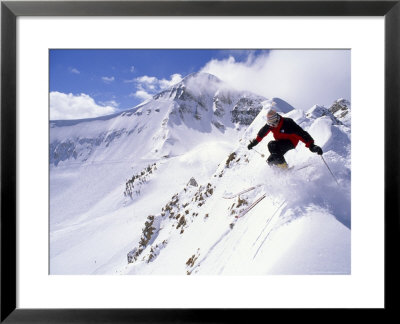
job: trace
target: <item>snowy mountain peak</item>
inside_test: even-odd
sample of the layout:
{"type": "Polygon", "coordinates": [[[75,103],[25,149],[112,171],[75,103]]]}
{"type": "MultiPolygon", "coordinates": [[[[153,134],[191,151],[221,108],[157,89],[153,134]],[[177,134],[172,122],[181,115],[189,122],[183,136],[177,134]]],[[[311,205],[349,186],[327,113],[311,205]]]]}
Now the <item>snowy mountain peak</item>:
{"type": "Polygon", "coordinates": [[[212,74],[200,72],[196,72],[184,77],[181,81],[174,85],[168,88],[153,96],[154,101],[160,99],[167,100],[184,99],[188,97],[197,96],[197,95],[214,93],[221,85],[222,81],[212,74]]]}
{"type": "Polygon", "coordinates": [[[326,116],[330,118],[334,124],[340,125],[342,124],[349,125],[351,116],[351,106],[349,101],[345,99],[338,99],[332,104],[330,108],[328,108],[319,105],[315,105],[306,112],[306,117],[315,119],[324,116],[326,116]]]}
{"type": "Polygon", "coordinates": [[[248,92],[238,91],[230,87],[215,76],[207,73],[194,73],[185,77],[182,81],[159,93],[149,100],[134,108],[115,115],[69,122],[65,121],[51,122],[50,147],[50,163],[56,166],[61,162],[65,163],[74,162],[86,163],[94,161],[115,160],[115,152],[125,159],[137,156],[156,158],[181,154],[191,147],[200,144],[208,137],[217,138],[230,134],[234,139],[239,135],[244,126],[248,126],[262,109],[262,103],[266,98],[248,92]]]}
{"type": "Polygon", "coordinates": [[[219,83],[223,82],[219,79],[219,78],[212,74],[204,72],[195,72],[193,73],[192,73],[183,78],[182,83],[189,83],[190,81],[195,79],[196,80],[199,82],[210,83],[208,82],[219,83]]]}
{"type": "Polygon", "coordinates": [[[309,118],[318,118],[327,115],[331,115],[330,111],[326,107],[318,105],[315,105],[308,110],[307,109],[306,116],[309,118]]]}
{"type": "Polygon", "coordinates": [[[274,97],[273,99],[272,97],[271,103],[273,103],[272,108],[276,109],[277,111],[283,113],[287,113],[295,109],[294,107],[284,100],[283,100],[280,98],[278,98],[274,97]]]}

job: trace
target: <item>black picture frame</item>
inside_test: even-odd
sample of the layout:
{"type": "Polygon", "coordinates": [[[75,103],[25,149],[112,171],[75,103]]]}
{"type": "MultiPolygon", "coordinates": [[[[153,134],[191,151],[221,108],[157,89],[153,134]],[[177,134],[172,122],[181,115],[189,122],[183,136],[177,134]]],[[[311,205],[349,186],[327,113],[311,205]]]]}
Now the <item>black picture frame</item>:
{"type": "MultiPolygon", "coordinates": [[[[253,322],[258,318],[267,322],[266,316],[273,316],[278,310],[248,309],[93,309],[22,309],[16,308],[17,292],[16,228],[17,196],[16,170],[17,158],[17,139],[16,72],[17,17],[22,16],[383,16],[385,21],[385,137],[381,142],[385,147],[385,205],[385,307],[374,312],[362,312],[370,319],[372,315],[383,322],[383,316],[392,316],[397,307],[396,298],[399,276],[395,262],[399,255],[399,174],[398,170],[400,150],[399,143],[400,75],[400,0],[390,1],[281,1],[262,0],[255,1],[85,1],[2,1],[1,6],[1,318],[1,322],[10,323],[87,323],[91,322],[114,323],[199,323],[242,322],[244,317],[249,322],[253,322]]],[[[304,310],[294,310],[297,321],[302,317],[309,320],[327,317],[314,309],[312,315],[304,310]]],[[[330,313],[330,320],[333,314],[330,310],[324,310],[330,313]]]]}

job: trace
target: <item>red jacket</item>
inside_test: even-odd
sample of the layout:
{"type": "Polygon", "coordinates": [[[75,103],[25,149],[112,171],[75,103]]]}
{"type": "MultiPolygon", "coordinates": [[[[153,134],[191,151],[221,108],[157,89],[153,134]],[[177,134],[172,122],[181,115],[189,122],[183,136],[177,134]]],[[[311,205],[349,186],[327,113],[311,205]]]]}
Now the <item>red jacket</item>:
{"type": "Polygon", "coordinates": [[[266,136],[271,132],[276,140],[282,140],[286,139],[290,140],[295,148],[300,140],[306,145],[304,146],[308,147],[315,142],[312,137],[290,118],[286,118],[281,116],[277,127],[272,127],[267,124],[262,127],[258,133],[256,139],[258,143],[266,136]]]}

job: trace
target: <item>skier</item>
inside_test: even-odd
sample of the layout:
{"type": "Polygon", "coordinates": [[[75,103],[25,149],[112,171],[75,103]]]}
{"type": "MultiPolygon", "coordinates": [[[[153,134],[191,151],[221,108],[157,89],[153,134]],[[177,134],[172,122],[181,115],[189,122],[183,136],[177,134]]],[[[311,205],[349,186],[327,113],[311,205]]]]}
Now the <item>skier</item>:
{"type": "Polygon", "coordinates": [[[283,156],[290,150],[295,148],[300,140],[301,140],[310,151],[319,155],[323,154],[322,150],[319,146],[315,145],[312,137],[297,124],[292,119],[280,116],[275,110],[270,110],[267,115],[267,122],[259,131],[256,138],[252,140],[248,146],[249,151],[255,146],[266,136],[271,132],[276,140],[268,142],[268,149],[271,154],[266,161],[270,165],[275,165],[283,169],[287,169],[288,166],[283,156]]]}

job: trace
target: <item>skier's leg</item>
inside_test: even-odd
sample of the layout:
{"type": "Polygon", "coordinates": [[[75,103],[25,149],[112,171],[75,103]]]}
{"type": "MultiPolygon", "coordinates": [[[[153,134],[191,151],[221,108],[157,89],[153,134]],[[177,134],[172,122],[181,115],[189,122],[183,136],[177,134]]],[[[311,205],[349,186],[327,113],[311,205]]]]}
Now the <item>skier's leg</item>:
{"type": "Polygon", "coordinates": [[[274,153],[281,155],[283,155],[288,151],[295,148],[294,147],[294,146],[290,140],[284,139],[283,140],[279,140],[271,141],[268,143],[268,148],[271,154],[274,153]]]}
{"type": "Polygon", "coordinates": [[[286,163],[286,162],[283,156],[279,154],[275,153],[270,153],[272,154],[268,157],[267,162],[270,165],[276,165],[286,163]]]}
{"type": "Polygon", "coordinates": [[[290,140],[280,140],[278,141],[270,141],[268,144],[268,148],[271,154],[267,160],[268,165],[282,165],[283,167],[287,167],[287,165],[286,160],[285,160],[283,155],[289,150],[295,148],[290,140]]]}

